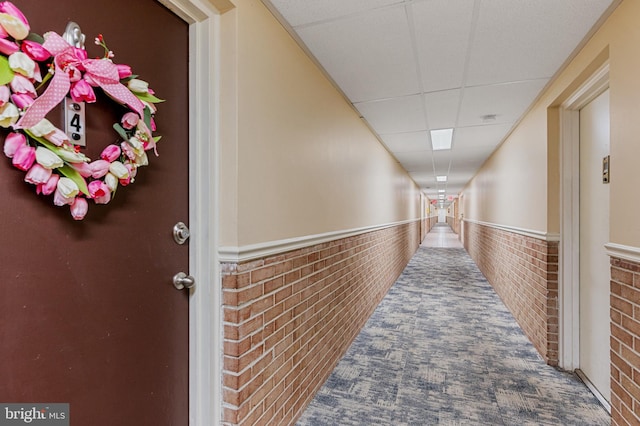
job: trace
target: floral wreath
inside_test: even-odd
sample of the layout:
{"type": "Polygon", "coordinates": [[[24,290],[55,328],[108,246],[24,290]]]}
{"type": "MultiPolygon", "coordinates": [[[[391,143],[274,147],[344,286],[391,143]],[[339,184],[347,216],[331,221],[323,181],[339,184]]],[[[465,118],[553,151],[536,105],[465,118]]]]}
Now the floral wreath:
{"type": "Polygon", "coordinates": [[[153,150],[157,157],[156,144],[161,139],[152,135],[156,128],[153,117],[156,110],[155,103],[161,102],[145,82],[133,74],[130,66],[112,62],[114,55],[107,47],[102,34],[95,38],[95,43],[105,49],[104,57],[90,60],[85,49],[72,46],[55,32],[45,33],[43,37],[30,32],[30,26],[23,13],[9,1],[0,2],[0,127],[12,129],[4,141],[4,153],[16,168],[26,172],[25,181],[36,186],[36,194],[53,195],[53,203],[57,206],[69,205],[72,217],[76,220],[83,220],[88,210],[88,199],[100,205],[109,203],[119,186],[126,186],[133,183],[139,167],[149,165],[146,151],[153,150]],[[80,146],[74,144],[65,132],[57,128],[45,118],[46,114],[63,101],[68,94],[74,102],[96,103],[94,88],[99,88],[109,97],[129,110],[112,126],[123,140],[118,144],[109,144],[102,152],[99,159],[93,161],[80,152],[80,146]],[[40,70],[47,70],[44,79],[40,70]]]}

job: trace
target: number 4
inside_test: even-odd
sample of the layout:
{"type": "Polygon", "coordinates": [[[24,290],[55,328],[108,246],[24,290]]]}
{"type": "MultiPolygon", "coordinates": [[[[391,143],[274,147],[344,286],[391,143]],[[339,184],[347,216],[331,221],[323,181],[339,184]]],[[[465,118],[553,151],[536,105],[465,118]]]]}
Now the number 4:
{"type": "Polygon", "coordinates": [[[74,127],[76,130],[76,132],[80,132],[82,127],[81,125],[80,116],[79,114],[73,114],[73,116],[69,124],[70,127],[74,127]]]}

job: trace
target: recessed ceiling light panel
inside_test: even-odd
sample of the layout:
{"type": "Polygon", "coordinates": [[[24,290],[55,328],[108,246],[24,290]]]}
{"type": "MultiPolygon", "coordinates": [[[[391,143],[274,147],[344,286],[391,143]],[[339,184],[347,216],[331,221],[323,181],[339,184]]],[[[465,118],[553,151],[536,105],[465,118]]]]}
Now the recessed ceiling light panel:
{"type": "Polygon", "coordinates": [[[447,150],[451,149],[452,143],[452,137],[453,131],[452,127],[447,129],[432,130],[430,131],[431,137],[432,148],[435,152],[435,150],[447,150]]]}

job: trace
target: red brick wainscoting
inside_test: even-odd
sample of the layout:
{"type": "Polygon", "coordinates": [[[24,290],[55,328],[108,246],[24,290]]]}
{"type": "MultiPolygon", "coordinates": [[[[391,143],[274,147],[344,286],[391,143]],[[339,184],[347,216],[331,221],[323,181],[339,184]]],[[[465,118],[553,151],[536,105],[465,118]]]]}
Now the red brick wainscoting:
{"type": "Polygon", "coordinates": [[[256,425],[293,424],[331,372],[348,347],[418,248],[420,233],[420,221],[415,221],[243,263],[223,263],[224,331],[224,404],[223,421],[225,425],[256,425]]]}
{"type": "Polygon", "coordinates": [[[612,425],[621,426],[640,425],[640,264],[612,257],[611,264],[611,388],[612,425]]]}
{"type": "Polygon", "coordinates": [[[551,365],[558,365],[558,243],[532,237],[486,225],[465,221],[464,226],[465,237],[464,242],[465,247],[477,265],[511,312],[525,333],[546,362],[551,365]]]}
{"type": "Polygon", "coordinates": [[[447,219],[447,224],[451,227],[454,233],[459,234],[460,232],[460,220],[456,218],[448,216],[447,215],[446,221],[447,219]]]}
{"type": "Polygon", "coordinates": [[[431,230],[438,222],[438,216],[433,216],[428,219],[429,223],[429,230],[431,230]]]}

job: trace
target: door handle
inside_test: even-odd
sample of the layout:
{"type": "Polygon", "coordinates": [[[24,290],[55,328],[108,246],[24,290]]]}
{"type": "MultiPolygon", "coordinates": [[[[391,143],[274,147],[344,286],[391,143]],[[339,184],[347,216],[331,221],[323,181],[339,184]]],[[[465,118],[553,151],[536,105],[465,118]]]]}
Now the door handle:
{"type": "Polygon", "coordinates": [[[183,272],[180,272],[173,276],[173,284],[176,289],[181,290],[185,288],[190,289],[195,286],[195,278],[183,272]]]}

